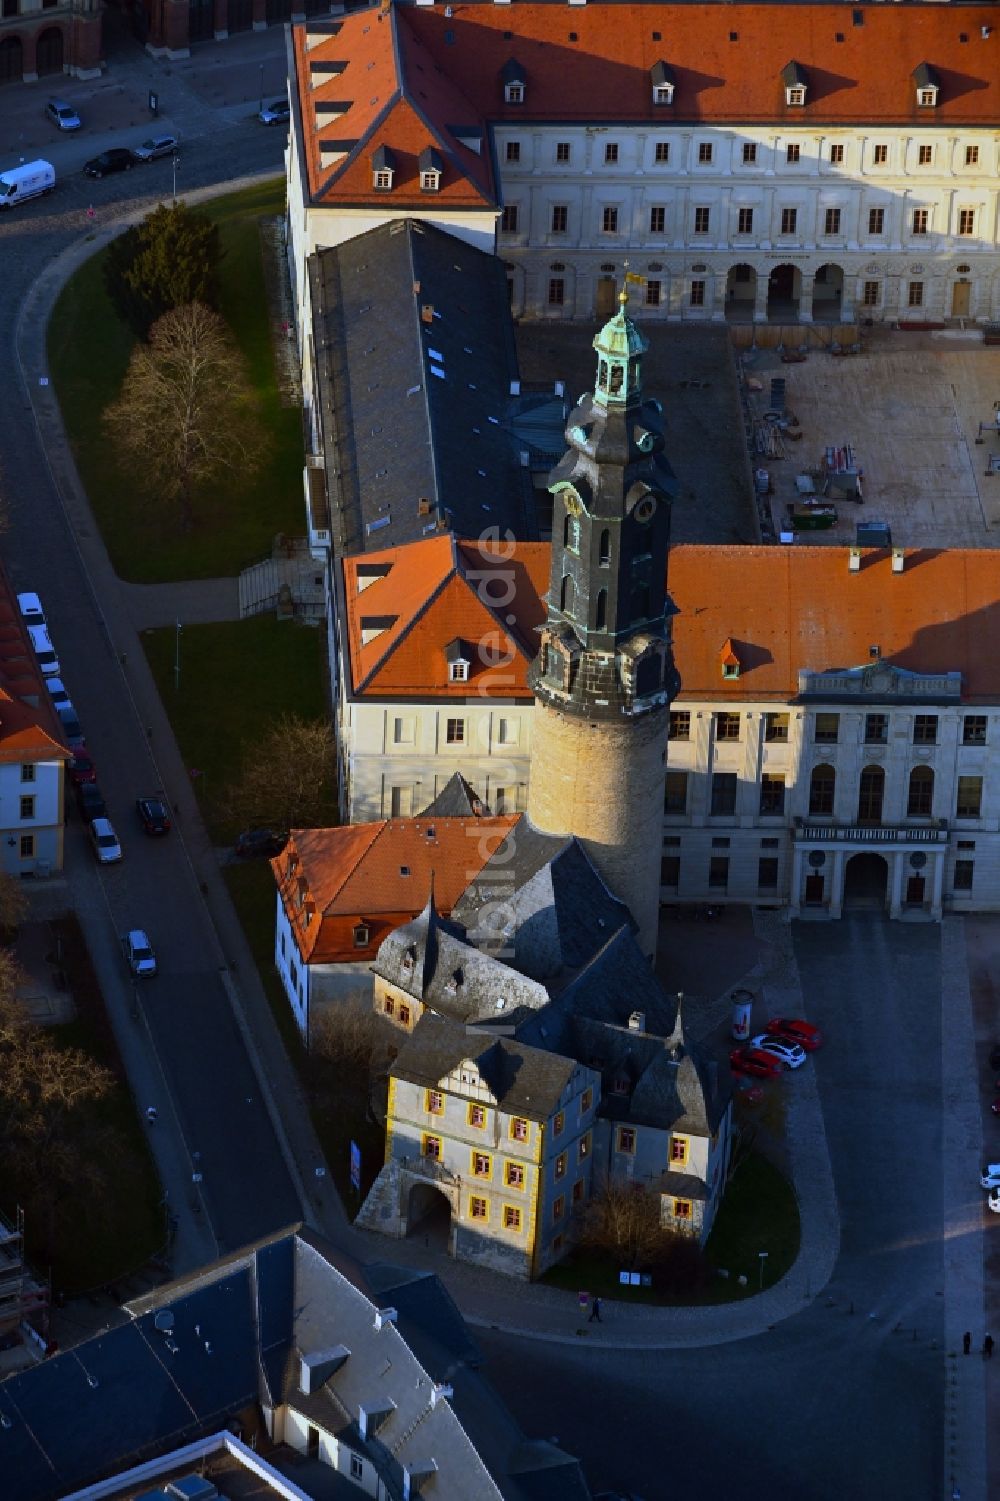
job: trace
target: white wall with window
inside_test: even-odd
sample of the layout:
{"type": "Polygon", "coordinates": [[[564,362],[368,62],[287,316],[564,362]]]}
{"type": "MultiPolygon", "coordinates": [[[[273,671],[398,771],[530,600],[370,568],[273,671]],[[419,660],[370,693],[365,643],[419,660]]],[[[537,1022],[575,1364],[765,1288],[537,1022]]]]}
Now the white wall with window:
{"type": "Polygon", "coordinates": [[[0,766],[0,847],[3,871],[12,876],[38,876],[62,869],[64,829],[63,807],[64,791],[64,769],[62,761],[12,762],[0,766]]]}

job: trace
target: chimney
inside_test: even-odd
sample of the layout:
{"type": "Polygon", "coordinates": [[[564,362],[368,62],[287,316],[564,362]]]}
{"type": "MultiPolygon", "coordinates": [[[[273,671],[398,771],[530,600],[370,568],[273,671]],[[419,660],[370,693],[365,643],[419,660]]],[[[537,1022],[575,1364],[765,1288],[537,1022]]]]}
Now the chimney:
{"type": "Polygon", "coordinates": [[[432,1388],[431,1397],[431,1405],[434,1409],[441,1401],[452,1398],[454,1394],[452,1386],[445,1384],[437,1384],[432,1388]]]}
{"type": "Polygon", "coordinates": [[[902,573],[904,570],[904,552],[902,548],[895,546],[892,550],[892,573],[902,573]]]}
{"type": "Polygon", "coordinates": [[[645,1032],[645,1013],[640,1010],[635,1010],[630,1015],[628,1021],[628,1030],[635,1032],[645,1032]]]}
{"type": "Polygon", "coordinates": [[[387,1307],[383,1309],[376,1310],[374,1324],[374,1329],[378,1331],[390,1324],[394,1323],[398,1317],[397,1310],[393,1307],[387,1307]]]}
{"type": "Polygon", "coordinates": [[[859,572],[861,565],[861,553],[859,547],[851,547],[849,550],[849,572],[859,572]]]}

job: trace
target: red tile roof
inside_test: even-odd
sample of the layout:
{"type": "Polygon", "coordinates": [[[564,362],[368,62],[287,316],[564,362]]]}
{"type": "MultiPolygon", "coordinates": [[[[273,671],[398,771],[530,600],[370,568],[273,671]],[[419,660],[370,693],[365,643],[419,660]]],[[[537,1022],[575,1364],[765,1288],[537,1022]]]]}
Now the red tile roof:
{"type": "Polygon", "coordinates": [[[786,700],[798,693],[798,670],[820,671],[868,665],[871,645],[878,646],[883,660],[910,671],[932,674],[961,671],[964,701],[1000,703],[1000,553],[993,550],[918,550],[905,552],[903,573],[893,573],[888,552],[863,551],[860,572],[848,570],[849,549],[842,547],[719,547],[691,545],[673,548],[669,563],[669,592],[680,613],[674,619],[674,653],[682,684],[678,701],[786,700]],[[741,665],[738,679],[722,677],[721,652],[728,639],[741,665]]]}
{"type": "Polygon", "coordinates": [[[299,108],[310,194],[315,203],[376,206],[397,215],[408,211],[488,209],[494,206],[495,194],[483,119],[452,79],[436,67],[418,36],[391,6],[382,11],[364,10],[326,29],[292,28],[299,108]],[[420,186],[418,158],[428,147],[440,152],[444,167],[438,191],[425,193],[420,186]],[[381,145],[391,150],[395,172],[391,191],[374,190],[372,157],[381,145]],[[455,135],[455,127],[472,127],[483,145],[479,154],[455,135]],[[326,168],[320,162],[336,141],[347,154],[326,168]],[[308,36],[320,37],[307,47],[308,36]]]}
{"type": "Polygon", "coordinates": [[[415,818],[385,820],[342,828],[293,831],[281,855],[271,861],[282,903],[305,963],[344,963],[372,959],[386,934],[414,918],[425,906],[433,878],[436,907],[445,917],[510,832],[520,815],[475,817],[415,818]],[[354,930],[360,923],[368,928],[368,943],[359,947],[354,943],[354,930]]]}
{"type": "Polygon", "coordinates": [[[864,23],[855,27],[852,7],[840,4],[706,4],[674,5],[590,3],[584,6],[520,3],[512,7],[481,4],[458,6],[450,19],[439,8],[406,11],[406,23],[416,30],[432,59],[491,120],[629,122],[784,123],[790,128],[823,122],[932,125],[960,122],[995,128],[1000,88],[1000,20],[995,6],[887,5],[859,7],[864,23]],[[781,71],[793,60],[803,69],[808,84],[805,107],[786,106],[781,71]],[[940,84],[939,104],[932,109],[918,107],[913,72],[921,63],[929,64],[940,84]],[[505,104],[499,70],[512,58],[524,67],[524,104],[505,104]],[[672,106],[653,105],[651,70],[661,60],[676,85],[672,106]]]}
{"type": "Polygon", "coordinates": [[[485,694],[530,700],[526,671],[537,650],[536,630],[544,620],[543,595],[548,585],[549,544],[516,542],[507,549],[484,542],[459,541],[450,532],[382,552],[346,558],[342,562],[351,682],[355,695],[379,698],[463,698],[485,694]],[[468,648],[472,663],[467,681],[450,682],[446,649],[458,640],[468,648]],[[382,568],[387,571],[358,592],[359,571],[382,568]],[[384,628],[367,644],[363,639],[367,621],[369,630],[384,628]]]}

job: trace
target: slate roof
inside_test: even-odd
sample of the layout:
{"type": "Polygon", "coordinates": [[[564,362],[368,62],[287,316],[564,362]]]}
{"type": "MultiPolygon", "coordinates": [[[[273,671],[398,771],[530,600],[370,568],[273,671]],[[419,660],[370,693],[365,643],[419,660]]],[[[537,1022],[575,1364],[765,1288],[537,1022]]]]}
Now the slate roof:
{"type": "Polygon", "coordinates": [[[424,906],[433,879],[440,908],[448,913],[474,874],[516,824],[519,815],[477,816],[468,813],[463,816],[389,819],[329,829],[293,830],[281,854],[271,861],[279,895],[303,961],[316,964],[373,958],[384,937],[396,927],[414,917],[424,906]],[[354,927],[360,923],[369,927],[369,942],[359,947],[354,940],[354,927]]]}
{"type": "Polygon", "coordinates": [[[525,815],[505,839],[456,904],[451,915],[466,928],[469,941],[486,951],[502,949],[513,966],[555,992],[592,957],[619,928],[635,926],[626,906],[611,894],[581,844],[574,837],[547,835],[534,828],[525,815]]]}
{"type": "Polygon", "coordinates": [[[824,671],[870,665],[870,645],[879,644],[882,663],[918,673],[962,672],[963,701],[983,704],[1000,700],[1000,578],[993,550],[908,550],[902,573],[893,573],[888,551],[863,550],[860,572],[848,571],[848,547],[797,547],[793,548],[706,546],[677,546],[669,558],[669,591],[679,611],[673,622],[674,659],[682,681],[678,701],[787,701],[798,695],[798,670],[824,671]],[[718,652],[729,638],[742,666],[738,679],[723,679],[718,652]]]}
{"type": "Polygon", "coordinates": [[[544,1122],[553,1113],[578,1066],[576,1060],[524,1045],[506,1038],[491,1040],[482,1033],[425,1013],[402,1047],[391,1067],[391,1076],[432,1087],[467,1059],[473,1061],[499,1107],[505,1112],[522,1116],[544,1122]]]}
{"type": "Polygon", "coordinates": [[[452,817],[465,817],[488,818],[490,814],[489,805],[481,798],[472,785],[457,771],[419,815],[422,819],[452,817]]]}
{"type": "Polygon", "coordinates": [[[464,941],[464,930],[440,919],[430,901],[419,916],[390,934],[382,943],[372,967],[373,972],[414,997],[438,1015],[463,1024],[480,1023],[513,1027],[550,1002],[545,986],[521,974],[517,970],[464,941]]]}
{"type": "Polygon", "coordinates": [[[427,222],[399,218],[308,258],[319,410],[322,420],[329,516],[335,548],[340,555],[400,545],[445,528],[474,539],[491,527],[524,539],[536,535],[530,477],[502,420],[518,370],[503,263],[427,222]]]}
{"type": "Polygon", "coordinates": [[[542,542],[520,542],[498,546],[489,540],[470,542],[445,533],[402,546],[341,559],[338,588],[348,694],[368,700],[444,699],[462,702],[494,692],[505,699],[529,702],[533,697],[527,681],[528,668],[537,651],[537,631],[546,616],[542,597],[547,586],[551,549],[542,542]],[[450,681],[449,648],[458,639],[471,656],[468,680],[450,681]]]}

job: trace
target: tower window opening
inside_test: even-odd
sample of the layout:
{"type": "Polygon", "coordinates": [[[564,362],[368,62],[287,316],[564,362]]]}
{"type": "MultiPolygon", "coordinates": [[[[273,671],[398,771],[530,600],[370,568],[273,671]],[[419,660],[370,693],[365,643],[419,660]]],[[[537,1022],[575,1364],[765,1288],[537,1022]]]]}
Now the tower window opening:
{"type": "Polygon", "coordinates": [[[608,369],[607,362],[603,359],[599,361],[598,372],[598,387],[601,389],[607,389],[608,379],[608,369]]]}
{"type": "Polygon", "coordinates": [[[575,601],[575,587],[573,578],[569,575],[565,575],[562,580],[560,598],[560,607],[563,614],[573,615],[575,601]]]}
{"type": "Polygon", "coordinates": [[[624,370],[621,365],[615,364],[611,370],[611,379],[610,390],[611,394],[616,394],[620,392],[622,388],[624,380],[624,370]]]}
{"type": "Polygon", "coordinates": [[[610,537],[610,529],[605,529],[601,531],[599,543],[599,564],[602,566],[610,566],[610,554],[611,550],[610,537]]]}
{"type": "Polygon", "coordinates": [[[564,548],[575,553],[579,554],[581,532],[579,519],[571,514],[567,514],[564,521],[564,548]]]}
{"type": "Polygon", "coordinates": [[[596,605],[595,627],[598,631],[602,631],[606,629],[607,621],[607,589],[601,589],[598,593],[596,605]]]}

